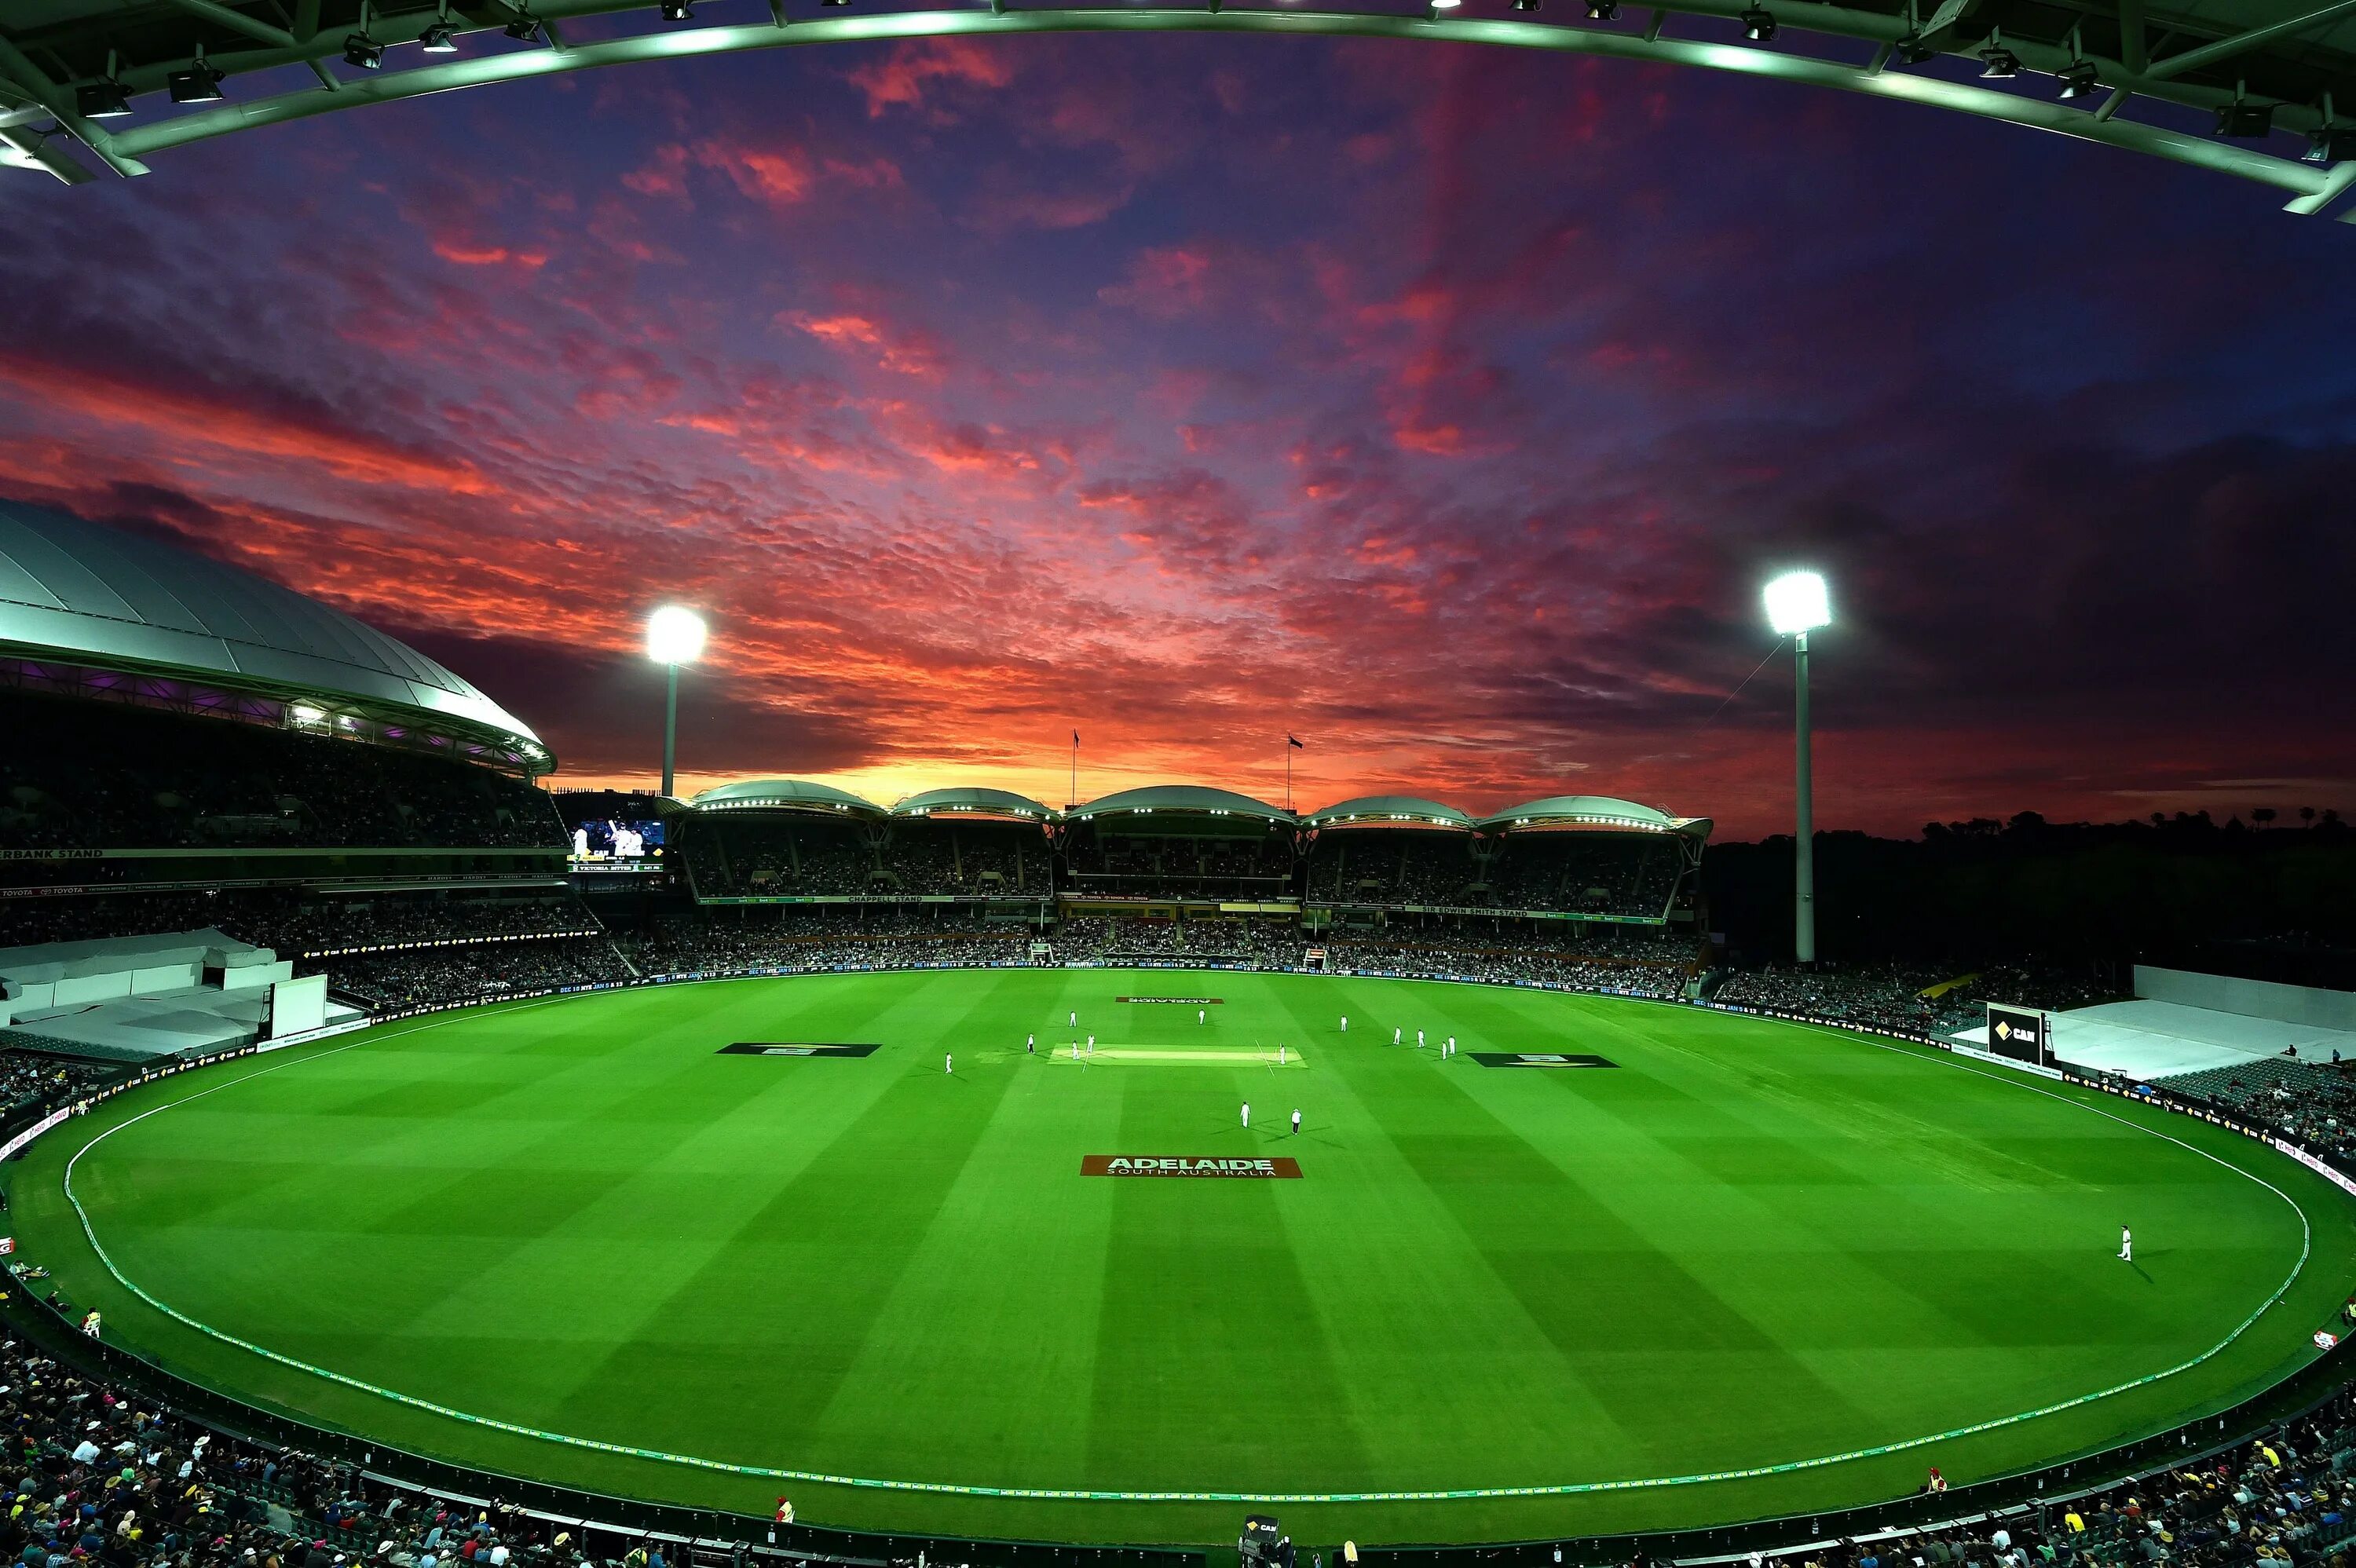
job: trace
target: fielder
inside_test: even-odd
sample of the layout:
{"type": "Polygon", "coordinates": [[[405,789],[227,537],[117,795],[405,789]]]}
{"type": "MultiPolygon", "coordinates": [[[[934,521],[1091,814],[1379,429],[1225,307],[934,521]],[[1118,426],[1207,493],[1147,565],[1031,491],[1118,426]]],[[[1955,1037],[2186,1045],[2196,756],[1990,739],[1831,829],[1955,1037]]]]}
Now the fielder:
{"type": "Polygon", "coordinates": [[[953,1053],[947,1053],[945,1057],[945,1073],[953,1073],[953,1053]]]}
{"type": "Polygon", "coordinates": [[[1243,1128],[1248,1131],[1250,1112],[1248,1100],[1241,1104],[1241,1118],[1243,1128]]]}
{"type": "Polygon", "coordinates": [[[2122,1230],[2119,1260],[2132,1262],[2132,1237],[2130,1229],[2123,1225],[2122,1230]]]}
{"type": "Polygon", "coordinates": [[[1403,1032],[1400,1028],[1395,1027],[1394,1033],[1394,1046],[1402,1044],[1403,1032]]]}
{"type": "Polygon", "coordinates": [[[1342,1015],[1340,1019],[1340,1032],[1346,1034],[1348,1028],[1347,1015],[1342,1015]]]}
{"type": "Polygon", "coordinates": [[[1297,1136],[1301,1129],[1301,1112],[1296,1107],[1291,1114],[1291,1131],[1293,1136],[1297,1136]]]}

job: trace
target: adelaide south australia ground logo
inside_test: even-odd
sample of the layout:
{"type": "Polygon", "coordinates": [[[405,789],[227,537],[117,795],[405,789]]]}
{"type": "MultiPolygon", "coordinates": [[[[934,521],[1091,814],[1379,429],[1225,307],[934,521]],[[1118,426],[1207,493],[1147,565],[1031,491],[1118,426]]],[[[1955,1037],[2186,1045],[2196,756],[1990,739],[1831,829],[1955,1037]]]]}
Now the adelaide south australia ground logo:
{"type": "Polygon", "coordinates": [[[1082,1157],[1082,1176],[1178,1178],[1300,1179],[1302,1173],[1297,1161],[1292,1157],[1196,1157],[1089,1155],[1082,1157]]]}

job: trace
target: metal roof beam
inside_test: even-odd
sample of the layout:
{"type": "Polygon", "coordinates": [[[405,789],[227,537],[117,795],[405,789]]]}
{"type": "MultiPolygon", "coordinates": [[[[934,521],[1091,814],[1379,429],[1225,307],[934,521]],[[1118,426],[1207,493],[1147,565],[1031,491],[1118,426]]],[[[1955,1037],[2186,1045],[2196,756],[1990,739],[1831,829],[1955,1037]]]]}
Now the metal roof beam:
{"type": "Polygon", "coordinates": [[[12,150],[16,155],[0,161],[41,167],[69,185],[83,183],[94,177],[88,168],[62,149],[52,144],[55,138],[6,124],[0,124],[0,145],[12,150]]]}
{"type": "Polygon", "coordinates": [[[2307,32],[2356,11],[2356,0],[2338,0],[2318,10],[2248,30],[2157,61],[2141,74],[2150,80],[2165,80],[2231,58],[2276,39],[2307,32]]]}
{"type": "Polygon", "coordinates": [[[2148,66],[2148,50],[2144,15],[2144,0],[2118,0],[2118,17],[2121,37],[2121,59],[2128,70],[2137,75],[2144,75],[2148,66]]]}
{"type": "Polygon", "coordinates": [[[147,174],[146,165],[117,151],[112,138],[76,112],[70,97],[27,58],[7,37],[0,37],[0,80],[5,80],[48,109],[56,121],[118,174],[133,176],[147,174]]]}
{"type": "MultiPolygon", "coordinates": [[[[699,27],[576,44],[570,51],[524,50],[468,58],[347,81],[339,92],[302,91],[200,111],[123,131],[113,144],[125,155],[140,155],[252,127],[301,119],[335,109],[610,65],[854,41],[1012,34],[1151,31],[1421,38],[1660,61],[1826,87],[1965,112],[2136,152],[2274,187],[2303,199],[2324,195],[2335,171],[2233,144],[2119,118],[2103,119],[2060,102],[1910,72],[1869,73],[1851,65],[1777,49],[1679,39],[1651,40],[1619,31],[1503,20],[1418,17],[1327,12],[1140,9],[1058,9],[906,13],[818,18],[780,29],[768,23],[699,27]]],[[[1777,8],[1788,27],[1807,27],[1810,13],[1832,14],[1836,7],[1789,4],[1777,8]]],[[[1732,15],[1742,0],[1711,0],[1693,9],[1732,15]]],[[[1894,37],[1905,29],[1903,18],[1889,17],[1876,30],[1894,37]]],[[[2333,10],[2356,9],[2356,0],[2344,0],[2333,10]]]]}
{"type": "Polygon", "coordinates": [[[297,47],[297,40],[291,33],[211,0],[171,0],[182,10],[215,22],[262,43],[291,49],[297,47]]]}

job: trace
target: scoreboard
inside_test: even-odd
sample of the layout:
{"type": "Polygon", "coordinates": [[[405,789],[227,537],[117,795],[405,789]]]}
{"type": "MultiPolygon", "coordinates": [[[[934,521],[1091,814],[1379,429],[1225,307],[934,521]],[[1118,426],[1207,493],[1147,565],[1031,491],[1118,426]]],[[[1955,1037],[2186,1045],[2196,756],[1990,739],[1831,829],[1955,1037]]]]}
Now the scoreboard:
{"type": "Polygon", "coordinates": [[[2048,1064],[2050,1053],[2050,1030],[2048,1014],[2040,1010],[1990,1002],[1986,1004],[1988,1037],[1987,1049],[1992,1053],[2040,1066],[2048,1064]]]}

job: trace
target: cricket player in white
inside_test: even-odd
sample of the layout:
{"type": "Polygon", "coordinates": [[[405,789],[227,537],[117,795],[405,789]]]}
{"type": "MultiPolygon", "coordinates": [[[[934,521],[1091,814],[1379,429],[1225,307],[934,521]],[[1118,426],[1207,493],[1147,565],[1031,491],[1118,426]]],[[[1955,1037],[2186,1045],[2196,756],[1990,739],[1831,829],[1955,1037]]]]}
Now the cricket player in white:
{"type": "Polygon", "coordinates": [[[1249,1125],[1249,1118],[1250,1113],[1248,1100],[1241,1104],[1241,1119],[1244,1129],[1248,1130],[1249,1125]]]}
{"type": "Polygon", "coordinates": [[[1340,1017],[1340,1032],[1346,1033],[1348,1029],[1348,1021],[1346,1014],[1340,1017]]]}
{"type": "Polygon", "coordinates": [[[2132,1237],[2130,1229],[2123,1225],[2121,1240],[2121,1249],[2118,1256],[2121,1261],[2132,1261],[2132,1237]]]}
{"type": "Polygon", "coordinates": [[[1403,1034],[1401,1028],[1395,1027],[1394,1033],[1394,1046],[1402,1043],[1403,1034]]]}
{"type": "Polygon", "coordinates": [[[1291,1114],[1291,1129],[1292,1135],[1297,1136],[1301,1129],[1301,1114],[1297,1107],[1291,1114]]]}
{"type": "Polygon", "coordinates": [[[1206,1022],[1206,1009],[1203,1008],[1198,1008],[1198,1024],[1206,1022]]]}
{"type": "Polygon", "coordinates": [[[1426,1042],[1425,1031],[1419,1029],[1418,1032],[1418,1049],[1422,1049],[1426,1042]]]}
{"type": "Polygon", "coordinates": [[[1076,1009],[1070,1012],[1068,1019],[1069,1026],[1073,1027],[1076,1027],[1076,1009]]]}
{"type": "Polygon", "coordinates": [[[953,1073],[953,1053],[946,1053],[945,1058],[945,1073],[953,1073]]]}

